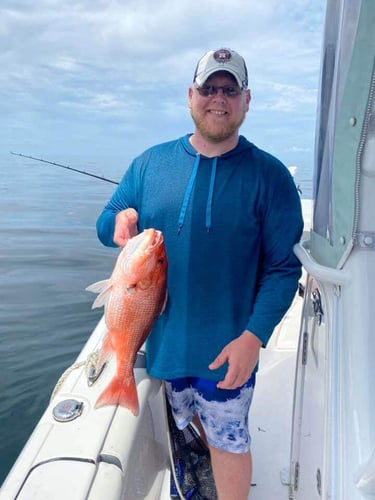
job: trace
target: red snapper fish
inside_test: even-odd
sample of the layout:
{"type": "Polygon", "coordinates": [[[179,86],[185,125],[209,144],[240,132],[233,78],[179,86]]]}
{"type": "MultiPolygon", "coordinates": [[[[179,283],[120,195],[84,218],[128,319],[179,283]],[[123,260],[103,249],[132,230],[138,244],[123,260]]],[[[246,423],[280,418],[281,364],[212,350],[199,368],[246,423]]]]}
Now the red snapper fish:
{"type": "Polygon", "coordinates": [[[149,334],[156,319],[164,310],[167,299],[166,281],[167,277],[167,260],[163,236],[162,232],[152,228],[145,230],[128,241],[118,257],[114,269],[110,278],[91,285],[85,289],[99,294],[91,308],[104,306],[105,321],[108,331],[102,346],[100,357],[100,365],[113,353],[117,364],[115,374],[107,387],[98,398],[95,407],[118,404],[129,409],[134,415],[138,415],[139,407],[138,398],[133,369],[137,353],[149,334]]]}

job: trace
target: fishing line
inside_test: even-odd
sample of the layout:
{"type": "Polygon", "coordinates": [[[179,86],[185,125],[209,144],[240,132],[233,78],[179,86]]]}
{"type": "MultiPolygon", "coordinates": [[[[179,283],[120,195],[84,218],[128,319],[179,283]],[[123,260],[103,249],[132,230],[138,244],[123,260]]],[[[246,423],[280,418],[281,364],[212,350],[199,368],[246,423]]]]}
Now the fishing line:
{"type": "Polygon", "coordinates": [[[92,177],[114,184],[118,185],[120,183],[105,177],[97,175],[86,171],[75,168],[55,162],[50,161],[19,153],[17,153],[10,151],[10,154],[37,161],[48,164],[58,167],[73,171],[92,177]]]}

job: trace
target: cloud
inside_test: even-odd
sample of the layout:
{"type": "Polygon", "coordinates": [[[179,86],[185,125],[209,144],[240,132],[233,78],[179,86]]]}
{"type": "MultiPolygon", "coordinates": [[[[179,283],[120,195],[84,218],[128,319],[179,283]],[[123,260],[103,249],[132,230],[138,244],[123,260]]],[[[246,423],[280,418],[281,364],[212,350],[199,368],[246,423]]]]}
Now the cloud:
{"type": "MultiPolygon", "coordinates": [[[[94,141],[98,148],[106,149],[107,135],[111,134],[111,145],[121,130],[130,135],[133,150],[144,145],[145,139],[138,134],[151,128],[150,140],[161,141],[177,132],[191,128],[187,104],[187,92],[197,60],[208,49],[227,45],[241,53],[247,61],[253,98],[252,111],[260,124],[256,134],[265,139],[269,133],[267,123],[290,118],[295,121],[297,114],[303,118],[315,116],[321,39],[323,23],[323,0],[290,0],[286,2],[267,0],[260,2],[216,0],[180,2],[173,0],[161,0],[156,3],[144,0],[64,0],[3,0],[0,9],[0,64],[3,69],[0,75],[0,111],[4,120],[12,120],[12,132],[0,127],[0,146],[15,141],[27,144],[25,129],[32,129],[31,136],[43,146],[47,134],[50,142],[44,146],[57,151],[75,147],[69,135],[73,122],[83,135],[86,126],[92,135],[96,128],[102,132],[94,141]],[[56,129],[51,133],[51,122],[56,123],[56,129]]],[[[305,134],[314,133],[309,123],[305,134]]]]}
{"type": "Polygon", "coordinates": [[[258,111],[272,110],[278,112],[290,113],[298,111],[303,115],[306,110],[311,113],[311,108],[315,106],[317,94],[317,87],[313,88],[309,88],[305,86],[291,83],[278,83],[270,81],[265,81],[263,82],[258,82],[258,86],[262,89],[261,97],[258,101],[255,106],[258,111]]]}
{"type": "Polygon", "coordinates": [[[302,148],[297,146],[293,146],[288,150],[294,153],[301,153],[311,152],[311,148],[302,148]]]}

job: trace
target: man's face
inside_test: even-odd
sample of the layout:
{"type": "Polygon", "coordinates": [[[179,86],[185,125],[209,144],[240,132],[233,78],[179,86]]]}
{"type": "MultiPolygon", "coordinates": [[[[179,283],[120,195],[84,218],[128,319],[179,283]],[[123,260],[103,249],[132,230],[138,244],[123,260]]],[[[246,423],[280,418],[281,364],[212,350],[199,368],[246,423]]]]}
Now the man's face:
{"type": "MultiPolygon", "coordinates": [[[[250,90],[239,91],[238,95],[232,96],[224,95],[223,89],[217,89],[216,95],[211,95],[205,96],[201,95],[195,84],[189,88],[189,106],[193,120],[196,126],[196,130],[203,138],[212,142],[219,142],[224,141],[234,136],[238,135],[238,130],[243,122],[249,107],[250,99],[250,90]]],[[[217,87],[231,87],[239,90],[237,82],[231,74],[224,71],[220,71],[215,73],[206,80],[202,87],[212,86],[217,87]]]]}

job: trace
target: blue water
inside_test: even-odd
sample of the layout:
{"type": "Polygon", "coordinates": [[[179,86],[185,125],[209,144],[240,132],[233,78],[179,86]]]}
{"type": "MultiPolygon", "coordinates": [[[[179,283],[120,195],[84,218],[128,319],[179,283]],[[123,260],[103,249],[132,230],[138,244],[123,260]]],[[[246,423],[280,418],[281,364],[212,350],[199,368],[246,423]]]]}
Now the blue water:
{"type": "MultiPolygon", "coordinates": [[[[90,284],[110,276],[117,250],[104,248],[96,239],[95,220],[105,201],[109,197],[115,186],[92,178],[10,155],[0,157],[0,370],[0,430],[0,479],[1,483],[47,404],[51,393],[60,375],[75,359],[101,315],[103,310],[91,310],[93,295],[84,289],[90,284]]],[[[116,165],[108,160],[108,165],[68,158],[52,158],[57,161],[73,166],[120,179],[123,168],[119,161],[116,165]]]]}
{"type": "MultiPolygon", "coordinates": [[[[104,204],[114,190],[114,185],[73,172],[3,153],[0,157],[0,398],[0,485],[4,479],[48,403],[50,395],[61,373],[72,364],[101,316],[103,310],[91,310],[93,295],[85,291],[85,287],[110,275],[118,250],[105,248],[96,240],[95,221],[104,204]]],[[[119,181],[127,164],[116,158],[97,159],[70,157],[66,156],[47,159],[105,176],[119,181]]],[[[296,181],[302,189],[304,198],[311,196],[311,168],[298,170],[296,181]]]]}

